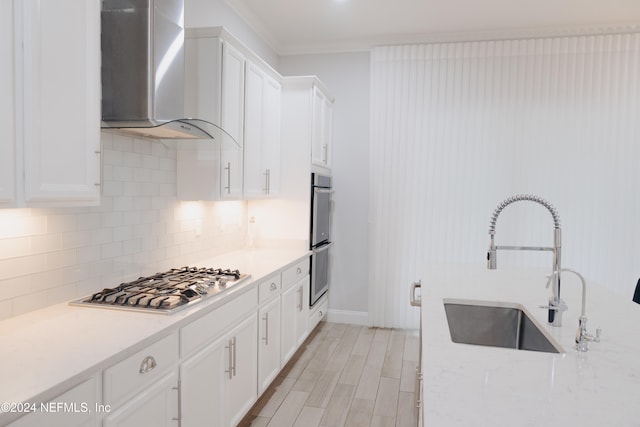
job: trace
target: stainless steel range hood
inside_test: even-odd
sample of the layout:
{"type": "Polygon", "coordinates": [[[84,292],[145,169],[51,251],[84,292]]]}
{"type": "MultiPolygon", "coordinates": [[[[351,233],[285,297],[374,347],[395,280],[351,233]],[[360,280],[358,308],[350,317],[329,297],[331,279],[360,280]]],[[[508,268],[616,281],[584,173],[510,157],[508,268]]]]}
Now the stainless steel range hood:
{"type": "Polygon", "coordinates": [[[101,22],[102,26],[102,129],[157,139],[192,139],[219,138],[233,141],[232,137],[217,125],[203,120],[184,118],[184,0],[102,0],[101,22]]]}

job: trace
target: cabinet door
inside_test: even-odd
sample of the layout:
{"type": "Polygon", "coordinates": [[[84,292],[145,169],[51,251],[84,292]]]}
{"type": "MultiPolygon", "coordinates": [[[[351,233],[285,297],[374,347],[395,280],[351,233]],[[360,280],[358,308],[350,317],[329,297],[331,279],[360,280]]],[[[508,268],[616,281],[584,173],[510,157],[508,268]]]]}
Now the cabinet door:
{"type": "Polygon", "coordinates": [[[108,416],[103,421],[103,427],[174,427],[179,416],[178,409],[178,381],[176,372],[172,371],[160,379],[144,391],[139,394],[120,407],[116,409],[108,416]]]}
{"type": "Polygon", "coordinates": [[[281,116],[282,100],[281,102],[282,90],[281,85],[274,79],[269,76],[265,76],[264,85],[264,90],[263,104],[264,102],[263,127],[262,158],[263,169],[267,172],[267,195],[272,196],[279,195],[280,185],[281,116]]]}
{"type": "Polygon", "coordinates": [[[244,167],[245,178],[244,183],[244,194],[248,197],[258,196],[266,194],[267,189],[266,176],[265,172],[262,167],[262,148],[263,126],[263,85],[264,73],[257,66],[247,61],[246,72],[245,113],[244,167]]]}
{"type": "Polygon", "coordinates": [[[269,385],[276,376],[280,370],[280,298],[275,298],[272,302],[264,306],[259,312],[258,318],[259,324],[258,359],[258,393],[261,394],[269,385]]]}
{"type": "Polygon", "coordinates": [[[180,366],[181,396],[181,427],[223,426],[225,419],[225,387],[229,374],[225,372],[225,360],[228,353],[227,340],[224,338],[215,342],[191,357],[180,366]]]}
{"type": "Polygon", "coordinates": [[[309,312],[308,308],[309,294],[309,276],[307,275],[292,287],[283,292],[282,297],[282,317],[282,332],[281,336],[282,344],[282,366],[288,361],[305,339],[308,333],[308,318],[309,312]]]}
{"type": "Polygon", "coordinates": [[[281,365],[284,366],[295,352],[297,340],[296,335],[296,316],[298,301],[298,291],[296,285],[282,292],[281,299],[281,365]]]}
{"type": "Polygon", "coordinates": [[[242,197],[242,186],[243,172],[242,149],[244,138],[244,102],[245,72],[245,58],[241,53],[227,42],[223,42],[221,106],[221,125],[224,130],[229,133],[240,146],[240,149],[223,144],[221,151],[221,198],[226,199],[238,199],[242,197]]]}
{"type": "Polygon", "coordinates": [[[90,205],[99,203],[100,161],[100,0],[60,0],[50,1],[26,0],[21,2],[23,9],[24,41],[23,75],[24,79],[24,116],[22,120],[24,155],[24,194],[26,203],[32,205],[90,205]]]}
{"type": "Polygon", "coordinates": [[[332,114],[332,105],[331,100],[327,98],[317,86],[313,86],[312,117],[312,163],[316,165],[322,166],[327,168],[331,166],[330,162],[332,114]]]}
{"type": "Polygon", "coordinates": [[[15,85],[14,76],[15,59],[14,50],[13,0],[0,0],[0,7],[3,12],[0,16],[0,60],[0,206],[9,206],[15,201],[15,119],[14,115],[15,103],[15,96],[14,89],[15,85]]]}
{"type": "Polygon", "coordinates": [[[296,321],[295,320],[296,327],[296,350],[304,341],[308,334],[309,299],[310,283],[310,279],[308,275],[296,284],[296,295],[299,299],[300,303],[296,305],[296,315],[295,313],[296,321]]]}
{"type": "Polygon", "coordinates": [[[246,68],[245,121],[244,156],[245,179],[244,184],[244,193],[246,197],[267,196],[276,196],[279,190],[280,131],[281,85],[256,65],[247,60],[246,68]]]}
{"type": "Polygon", "coordinates": [[[167,427],[174,426],[179,416],[178,405],[178,378],[175,371],[171,371],[148,388],[120,407],[116,409],[107,417],[103,421],[103,427],[167,427]]]}
{"type": "Polygon", "coordinates": [[[228,421],[225,425],[233,426],[239,422],[250,408],[257,398],[257,315],[254,313],[228,333],[229,343],[232,348],[228,355],[231,359],[232,375],[228,382],[228,388],[226,392],[228,403],[228,421]]]}
{"type": "Polygon", "coordinates": [[[100,409],[98,401],[100,382],[98,375],[94,377],[68,391],[49,402],[37,406],[35,411],[24,416],[10,425],[10,427],[39,427],[43,426],[52,427],[95,427],[97,422],[96,417],[100,409]]]}

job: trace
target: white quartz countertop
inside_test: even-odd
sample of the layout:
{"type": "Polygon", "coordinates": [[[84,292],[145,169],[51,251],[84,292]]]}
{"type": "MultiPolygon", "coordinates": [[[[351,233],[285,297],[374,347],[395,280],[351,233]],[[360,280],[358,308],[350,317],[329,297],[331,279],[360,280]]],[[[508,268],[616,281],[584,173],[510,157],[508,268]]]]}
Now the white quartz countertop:
{"type": "Polygon", "coordinates": [[[601,343],[589,343],[589,351],[581,354],[573,349],[581,303],[581,282],[572,273],[562,273],[561,296],[569,306],[563,317],[563,327],[551,327],[546,322],[547,310],[538,307],[547,303],[551,290],[545,289],[547,270],[494,270],[465,266],[435,266],[425,268],[422,278],[422,296],[424,421],[426,426],[545,426],[640,426],[638,408],[640,392],[640,306],[627,299],[620,298],[587,279],[586,311],[588,332],[594,334],[597,327],[602,328],[601,343]],[[455,343],[451,341],[443,302],[444,298],[520,303],[535,319],[564,349],[564,353],[556,354],[455,343]]]}
{"type": "MultiPolygon", "coordinates": [[[[252,276],[241,283],[188,308],[169,315],[89,307],[71,306],[66,302],[0,322],[0,403],[45,402],[141,349],[230,300],[253,288],[264,278],[299,261],[311,253],[305,250],[277,250],[255,249],[238,251],[193,263],[198,266],[236,268],[252,276]]],[[[0,413],[0,425],[4,425],[20,414],[4,413],[0,413]]]]}

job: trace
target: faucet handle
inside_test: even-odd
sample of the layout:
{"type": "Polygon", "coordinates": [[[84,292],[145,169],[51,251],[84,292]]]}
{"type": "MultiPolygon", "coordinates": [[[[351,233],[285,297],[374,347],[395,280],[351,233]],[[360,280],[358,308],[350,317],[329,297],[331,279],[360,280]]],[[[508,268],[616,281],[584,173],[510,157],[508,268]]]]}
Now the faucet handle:
{"type": "Polygon", "coordinates": [[[595,337],[592,340],[595,342],[600,342],[600,338],[602,330],[601,328],[596,328],[596,333],[595,337]]]}

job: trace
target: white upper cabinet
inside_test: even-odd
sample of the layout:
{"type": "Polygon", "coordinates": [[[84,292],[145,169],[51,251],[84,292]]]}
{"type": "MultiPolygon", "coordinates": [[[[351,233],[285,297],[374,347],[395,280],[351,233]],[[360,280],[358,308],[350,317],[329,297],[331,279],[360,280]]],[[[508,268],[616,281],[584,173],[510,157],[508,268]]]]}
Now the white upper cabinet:
{"type": "Polygon", "coordinates": [[[187,31],[185,43],[185,116],[206,120],[220,126],[233,138],[234,142],[220,138],[216,141],[203,142],[193,149],[186,148],[178,150],[177,175],[177,184],[178,198],[185,200],[236,200],[242,198],[244,122],[245,59],[242,52],[211,29],[192,29],[187,31]]]}
{"type": "Polygon", "coordinates": [[[312,163],[315,165],[327,168],[331,167],[332,122],[333,100],[316,85],[314,85],[312,91],[312,163]]]}
{"type": "Polygon", "coordinates": [[[280,141],[281,119],[281,84],[258,65],[247,60],[246,73],[245,112],[244,169],[244,197],[251,198],[278,195],[280,179],[280,141]]]}
{"type": "Polygon", "coordinates": [[[22,60],[18,67],[23,73],[22,114],[17,120],[21,135],[23,151],[24,183],[24,200],[27,206],[48,206],[94,205],[99,203],[100,193],[100,0],[89,0],[81,2],[73,0],[57,0],[51,1],[25,0],[20,2],[22,17],[22,60]]]}
{"type": "Polygon", "coordinates": [[[14,45],[13,0],[0,0],[0,8],[4,11],[0,15],[0,59],[0,206],[12,205],[15,200],[15,120],[14,115],[15,101],[14,86],[15,88],[14,71],[15,64],[14,45]]]}
{"type": "MultiPolygon", "coordinates": [[[[242,148],[244,139],[244,106],[245,62],[244,56],[228,42],[223,42],[222,72],[221,125],[242,148]]],[[[221,193],[223,199],[240,199],[242,195],[243,163],[242,159],[243,151],[227,144],[223,144],[222,151],[222,184],[221,193]]]]}

